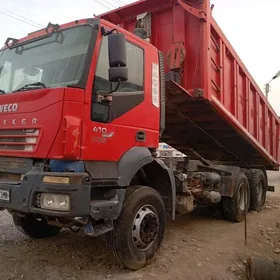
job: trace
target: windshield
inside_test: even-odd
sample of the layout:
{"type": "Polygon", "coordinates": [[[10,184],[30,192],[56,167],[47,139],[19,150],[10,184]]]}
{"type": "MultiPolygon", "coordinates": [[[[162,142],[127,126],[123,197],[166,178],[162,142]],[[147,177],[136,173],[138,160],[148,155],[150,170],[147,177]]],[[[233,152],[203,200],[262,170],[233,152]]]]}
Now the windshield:
{"type": "Polygon", "coordinates": [[[47,37],[10,49],[6,49],[0,52],[0,94],[13,92],[29,84],[37,83],[41,83],[48,87],[56,87],[69,86],[78,84],[81,79],[86,60],[87,54],[91,40],[93,30],[91,26],[85,25],[71,28],[56,32],[47,37]]]}

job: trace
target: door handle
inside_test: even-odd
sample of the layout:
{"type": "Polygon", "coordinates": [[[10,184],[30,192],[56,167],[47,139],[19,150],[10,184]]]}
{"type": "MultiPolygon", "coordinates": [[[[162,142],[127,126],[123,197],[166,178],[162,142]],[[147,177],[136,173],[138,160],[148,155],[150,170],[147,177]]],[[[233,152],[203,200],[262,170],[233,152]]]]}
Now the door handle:
{"type": "Polygon", "coordinates": [[[136,134],[136,141],[139,142],[145,142],[146,140],[146,133],[143,131],[138,131],[136,134]]]}

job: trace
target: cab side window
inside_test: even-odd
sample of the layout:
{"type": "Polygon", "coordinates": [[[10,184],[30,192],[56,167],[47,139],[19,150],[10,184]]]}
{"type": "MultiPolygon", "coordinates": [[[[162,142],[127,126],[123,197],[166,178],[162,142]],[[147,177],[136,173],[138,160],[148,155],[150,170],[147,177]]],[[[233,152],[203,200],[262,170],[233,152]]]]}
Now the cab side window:
{"type": "Polygon", "coordinates": [[[99,122],[108,122],[132,109],[139,104],[144,101],[144,50],[127,41],[126,44],[127,56],[128,78],[127,82],[121,82],[114,96],[112,103],[108,104],[104,104],[98,100],[98,92],[109,92],[117,87],[117,83],[110,83],[108,75],[109,68],[108,51],[108,37],[104,36],[101,43],[95,76],[92,94],[92,120],[99,122]],[[127,105],[123,107],[121,103],[126,100],[127,105]],[[129,93],[133,93],[133,96],[129,96],[129,93]],[[134,95],[138,96],[137,98],[133,97],[134,95]],[[122,92],[127,94],[122,95],[122,92]],[[121,110],[119,110],[121,105],[121,110]]]}
{"type": "MultiPolygon", "coordinates": [[[[134,45],[129,42],[126,42],[127,56],[127,66],[129,70],[128,75],[128,82],[122,82],[120,86],[117,91],[119,92],[132,91],[143,91],[144,77],[144,50],[134,45]]],[[[100,91],[98,90],[106,91],[110,91],[110,83],[108,79],[109,62],[108,59],[108,36],[103,37],[99,54],[98,62],[95,77],[94,87],[94,91],[100,91]]]]}

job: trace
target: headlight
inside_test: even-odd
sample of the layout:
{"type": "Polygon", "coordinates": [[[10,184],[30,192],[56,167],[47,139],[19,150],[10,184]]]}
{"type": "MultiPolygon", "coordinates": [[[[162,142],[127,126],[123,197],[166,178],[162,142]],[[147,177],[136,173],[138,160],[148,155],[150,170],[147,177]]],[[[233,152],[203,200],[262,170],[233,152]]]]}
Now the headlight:
{"type": "Polygon", "coordinates": [[[70,199],[69,195],[56,194],[44,193],[41,196],[41,201],[40,199],[42,209],[46,209],[60,211],[66,212],[70,211],[70,199]]]}

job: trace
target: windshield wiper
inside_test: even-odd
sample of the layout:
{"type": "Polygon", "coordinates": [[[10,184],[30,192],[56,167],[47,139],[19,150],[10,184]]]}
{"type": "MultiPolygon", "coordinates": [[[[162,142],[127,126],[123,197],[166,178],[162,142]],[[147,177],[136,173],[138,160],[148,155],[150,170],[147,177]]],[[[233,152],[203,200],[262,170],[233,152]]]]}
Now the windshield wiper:
{"type": "Polygon", "coordinates": [[[25,85],[22,87],[12,92],[18,92],[28,90],[34,90],[36,89],[47,88],[47,87],[44,83],[40,82],[35,82],[37,83],[33,83],[25,85]]]}
{"type": "Polygon", "coordinates": [[[0,95],[3,94],[7,93],[3,90],[1,89],[0,89],[0,95]]]}

